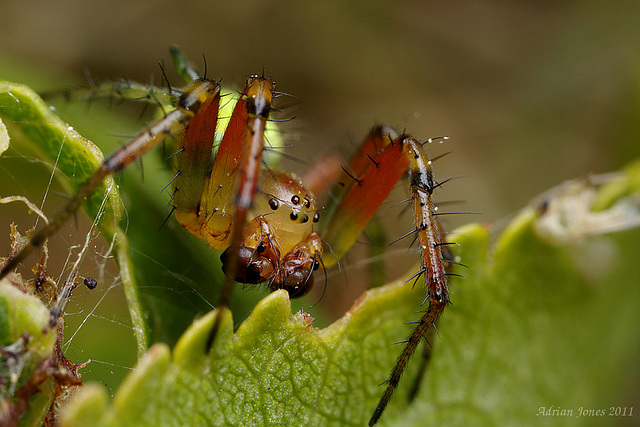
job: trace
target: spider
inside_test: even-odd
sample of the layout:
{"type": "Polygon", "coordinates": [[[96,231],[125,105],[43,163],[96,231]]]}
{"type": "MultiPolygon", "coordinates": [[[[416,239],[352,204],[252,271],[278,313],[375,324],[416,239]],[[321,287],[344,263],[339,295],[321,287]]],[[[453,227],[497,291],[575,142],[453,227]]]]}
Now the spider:
{"type": "MultiPolygon", "coordinates": [[[[285,289],[293,299],[305,295],[313,285],[314,270],[335,264],[353,244],[401,177],[408,171],[414,222],[414,230],[402,237],[414,236],[419,246],[421,268],[414,276],[416,282],[424,275],[428,307],[406,344],[389,378],[387,387],[370,421],[371,426],[378,421],[391,397],[409,358],[440,316],[449,301],[446,267],[453,262],[444,231],[436,217],[440,214],[430,198],[440,184],[435,181],[430,160],[423,147],[424,143],[406,134],[399,134],[387,127],[378,126],[371,131],[345,168],[333,163],[316,166],[307,176],[329,175],[336,182],[332,197],[339,201],[323,208],[313,193],[321,191],[317,184],[306,184],[289,174],[262,165],[265,127],[273,110],[273,99],[279,95],[272,80],[263,76],[251,75],[236,104],[214,158],[214,139],[221,101],[221,90],[218,82],[199,75],[175,46],[171,51],[178,71],[188,85],[184,90],[155,88],[154,92],[176,107],[108,157],[52,221],[35,234],[24,249],[10,258],[0,273],[0,278],[14,270],[27,255],[40,246],[70,217],[107,177],[125,168],[168,137],[177,137],[180,147],[175,157],[176,173],[172,183],[171,209],[178,223],[194,235],[206,241],[213,249],[223,251],[221,257],[226,278],[218,306],[227,307],[233,283],[266,283],[270,290],[285,289]],[[331,256],[324,256],[329,247],[331,256]]],[[[136,85],[127,83],[96,88],[127,98],[136,85]]],[[[222,310],[218,310],[218,316],[207,344],[209,349],[215,339],[222,310]]]]}

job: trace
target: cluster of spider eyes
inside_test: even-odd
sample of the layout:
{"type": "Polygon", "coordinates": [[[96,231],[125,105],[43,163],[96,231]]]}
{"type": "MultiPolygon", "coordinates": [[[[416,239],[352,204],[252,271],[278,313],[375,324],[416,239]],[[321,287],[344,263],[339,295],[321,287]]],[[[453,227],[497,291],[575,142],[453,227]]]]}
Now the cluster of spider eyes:
{"type": "MultiPolygon", "coordinates": [[[[269,199],[269,205],[272,210],[277,210],[280,206],[280,202],[274,198],[269,199]]],[[[300,197],[296,195],[291,196],[291,203],[294,205],[300,205],[301,201],[300,197]]],[[[290,220],[295,221],[299,219],[300,214],[295,210],[290,213],[290,220]]],[[[302,199],[302,204],[306,209],[310,208],[311,204],[310,200],[307,198],[302,199]]],[[[302,223],[306,223],[309,219],[308,215],[304,214],[300,219],[302,223]]],[[[313,222],[319,222],[319,214],[320,213],[316,212],[313,217],[313,222]]]]}

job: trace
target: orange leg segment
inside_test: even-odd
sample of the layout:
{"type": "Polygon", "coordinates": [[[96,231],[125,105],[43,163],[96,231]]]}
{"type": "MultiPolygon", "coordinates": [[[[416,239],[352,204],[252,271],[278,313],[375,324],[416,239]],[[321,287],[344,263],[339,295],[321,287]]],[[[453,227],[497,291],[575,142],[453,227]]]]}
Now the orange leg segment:
{"type": "MultiPolygon", "coordinates": [[[[340,259],[355,242],[368,223],[408,168],[409,160],[404,151],[404,147],[401,140],[393,140],[393,131],[387,128],[378,127],[373,129],[360,148],[350,160],[348,176],[343,177],[344,182],[333,191],[343,200],[338,206],[329,207],[327,228],[322,237],[330,246],[336,257],[340,259]]],[[[332,263],[328,258],[327,263],[332,263]]]]}
{"type": "Polygon", "coordinates": [[[408,362],[421,340],[433,326],[444,310],[449,301],[446,272],[445,268],[450,260],[450,254],[442,249],[446,247],[443,240],[444,232],[435,215],[436,211],[431,197],[437,185],[433,177],[430,161],[420,142],[410,137],[403,137],[402,141],[407,156],[410,162],[409,174],[414,214],[415,229],[420,247],[421,274],[425,276],[425,285],[429,306],[416,327],[408,339],[387,382],[387,387],[376,409],[369,422],[370,426],[376,424],[391,398],[394,391],[408,362]]]}
{"type": "Polygon", "coordinates": [[[371,426],[378,421],[389,401],[411,356],[421,340],[433,326],[449,302],[446,268],[451,260],[451,255],[444,240],[444,231],[436,217],[436,208],[431,198],[438,185],[434,179],[430,160],[420,142],[406,135],[396,137],[393,132],[379,127],[371,132],[350,162],[347,181],[333,191],[343,196],[342,202],[329,211],[330,219],[323,237],[338,259],[350,248],[401,177],[408,170],[412,204],[414,213],[414,231],[419,244],[420,258],[420,270],[414,277],[424,275],[426,292],[429,305],[422,318],[409,338],[387,382],[387,387],[370,421],[371,426]]]}

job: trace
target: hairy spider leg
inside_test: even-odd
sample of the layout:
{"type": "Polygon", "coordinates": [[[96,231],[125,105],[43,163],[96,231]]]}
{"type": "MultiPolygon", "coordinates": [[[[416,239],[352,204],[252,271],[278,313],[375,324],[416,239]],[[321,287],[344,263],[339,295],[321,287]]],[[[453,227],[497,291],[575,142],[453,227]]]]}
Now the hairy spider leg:
{"type": "MultiPolygon", "coordinates": [[[[62,98],[68,101],[80,101],[85,100],[89,101],[101,98],[117,98],[123,100],[157,104],[163,107],[176,107],[182,91],[171,87],[163,70],[163,76],[168,87],[159,87],[152,84],[144,84],[123,79],[116,81],[109,81],[96,84],[88,75],[89,87],[72,88],[41,93],[41,97],[46,100],[62,98]]],[[[203,79],[188,61],[178,46],[172,45],[169,50],[177,73],[186,85],[190,85],[197,80],[203,79]]]]}
{"type": "Polygon", "coordinates": [[[338,203],[333,203],[328,206],[321,234],[330,247],[336,258],[326,260],[327,266],[332,265],[350,249],[399,180],[406,172],[409,166],[409,160],[404,151],[402,140],[397,138],[395,133],[391,128],[378,126],[373,128],[360,147],[352,157],[340,183],[334,187],[333,193],[338,203]]]}
{"type": "Polygon", "coordinates": [[[213,166],[209,166],[217,109],[212,105],[210,114],[192,124],[185,130],[182,140],[184,152],[177,154],[179,175],[175,182],[176,200],[176,218],[180,224],[195,235],[206,240],[213,249],[223,250],[234,244],[230,238],[237,230],[236,236],[241,236],[248,212],[251,207],[260,170],[265,126],[271,106],[273,82],[253,75],[248,79],[247,84],[240,98],[236,104],[219,147],[213,166]],[[201,170],[211,168],[209,177],[201,173],[191,174],[191,170],[201,170]]]}
{"type": "MultiPolygon", "coordinates": [[[[431,356],[433,348],[433,340],[436,331],[434,323],[434,328],[428,329],[424,337],[425,343],[421,357],[422,359],[408,396],[408,401],[412,402],[417,395],[428,366],[431,356]]],[[[447,273],[452,263],[455,263],[453,254],[451,248],[448,244],[439,245],[441,246],[443,265],[447,273]]],[[[446,233],[442,227],[440,227],[440,242],[446,242],[446,233]]],[[[420,320],[413,322],[407,322],[412,324],[416,324],[420,323],[420,320]]],[[[418,275],[423,274],[420,271],[418,275]]]]}
{"type": "MultiPolygon", "coordinates": [[[[219,107],[219,97],[207,105],[189,124],[182,134],[182,152],[177,155],[177,172],[174,191],[175,215],[178,222],[193,234],[206,240],[211,247],[218,250],[230,249],[226,266],[226,278],[219,300],[219,307],[227,307],[234,280],[238,275],[238,254],[249,211],[252,207],[261,169],[265,127],[270,113],[274,87],[273,81],[259,76],[251,76],[235,107],[214,161],[211,158],[219,107]]],[[[220,308],[210,338],[209,347],[214,340],[222,313],[220,308]]]]}
{"type": "Polygon", "coordinates": [[[202,77],[198,72],[192,64],[188,61],[186,57],[182,51],[176,44],[170,46],[170,53],[174,67],[177,73],[183,81],[187,84],[191,83],[194,81],[207,76],[206,61],[205,62],[205,70],[202,77]]]}
{"type": "Polygon", "coordinates": [[[376,127],[370,133],[352,158],[340,184],[333,189],[341,203],[329,207],[323,236],[338,260],[350,248],[402,176],[408,171],[414,215],[415,231],[420,247],[420,270],[416,277],[424,274],[426,291],[430,305],[410,336],[389,378],[387,387],[370,421],[370,426],[377,422],[388,403],[412,354],[421,340],[440,316],[449,300],[445,269],[451,259],[451,254],[444,239],[445,233],[436,218],[436,208],[431,199],[432,194],[438,186],[434,179],[430,161],[421,143],[413,138],[405,135],[397,137],[394,131],[386,127],[376,127]]]}
{"type": "Polygon", "coordinates": [[[170,106],[175,107],[178,102],[180,94],[178,91],[172,91],[167,88],[133,82],[126,80],[119,80],[117,81],[110,81],[97,84],[92,84],[88,87],[49,91],[41,94],[42,98],[46,100],[61,98],[68,101],[91,101],[95,99],[106,98],[116,98],[129,101],[144,102],[152,104],[158,104],[162,106],[170,106]]]}
{"type": "Polygon", "coordinates": [[[432,299],[428,308],[414,330],[406,341],[405,347],[399,356],[387,382],[387,386],[372,416],[369,421],[369,426],[373,426],[377,423],[390,400],[400,380],[402,374],[410,358],[420,342],[440,316],[445,308],[446,303],[436,302],[432,299]]]}
{"type": "Polygon", "coordinates": [[[373,426],[379,419],[392,396],[400,380],[402,374],[411,356],[422,339],[433,326],[449,302],[449,298],[445,268],[450,260],[450,251],[443,251],[444,243],[444,231],[435,217],[436,209],[431,199],[432,194],[437,186],[434,179],[430,161],[421,144],[413,138],[404,137],[403,144],[410,161],[410,181],[412,200],[414,207],[414,216],[420,249],[421,274],[425,275],[425,284],[429,306],[406,342],[405,346],[396,363],[387,382],[387,386],[368,424],[373,426]]]}
{"type": "MultiPolygon", "coordinates": [[[[245,103],[242,113],[246,113],[246,120],[239,122],[232,120],[229,124],[227,131],[240,132],[241,138],[244,142],[238,164],[237,182],[234,200],[235,211],[230,249],[230,256],[226,278],[220,297],[220,306],[227,307],[234,280],[237,275],[241,234],[247,221],[247,213],[252,206],[261,167],[265,126],[271,110],[272,94],[274,83],[270,80],[254,76],[250,78],[242,98],[237,104],[243,105],[243,99],[245,103]]],[[[211,341],[215,340],[216,333],[222,317],[222,310],[218,310],[216,318],[211,334],[211,341]]],[[[219,153],[223,150],[224,138],[215,161],[218,163],[218,158],[229,158],[228,153],[219,153]]],[[[222,171],[214,166],[212,176],[217,173],[228,173],[228,171],[222,171]]],[[[219,186],[213,193],[213,199],[218,194],[224,193],[219,186]]],[[[213,185],[220,185],[225,181],[216,181],[213,185]]],[[[207,343],[208,348],[212,343],[207,343]]]]}
{"type": "Polygon", "coordinates": [[[64,222],[79,209],[86,197],[92,194],[105,178],[123,169],[136,159],[143,155],[163,140],[181,130],[192,117],[197,114],[201,106],[207,103],[210,98],[219,95],[219,84],[206,80],[199,80],[184,91],[177,104],[177,108],[150,126],[128,143],[106,158],[95,173],[83,184],[75,195],[61,211],[43,228],[36,233],[22,251],[11,257],[0,272],[0,278],[4,277],[11,271],[35,249],[41,247],[45,241],[61,227],[64,222]]]}

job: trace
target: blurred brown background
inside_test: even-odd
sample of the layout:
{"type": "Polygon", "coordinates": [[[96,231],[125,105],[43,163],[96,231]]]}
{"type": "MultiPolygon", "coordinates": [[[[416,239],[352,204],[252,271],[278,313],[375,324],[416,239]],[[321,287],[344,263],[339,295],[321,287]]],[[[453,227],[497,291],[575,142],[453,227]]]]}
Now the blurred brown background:
{"type": "Polygon", "coordinates": [[[0,6],[0,61],[10,56],[28,60],[37,67],[69,75],[70,83],[83,83],[83,70],[89,70],[95,79],[126,78],[139,81],[160,80],[158,60],[169,64],[168,45],[177,43],[197,66],[206,56],[208,75],[239,87],[247,74],[265,72],[278,82],[278,89],[300,98],[288,112],[298,119],[284,126],[296,156],[309,162],[317,155],[335,149],[348,153],[374,123],[386,123],[422,138],[444,135],[452,137],[445,147],[432,147],[435,155],[451,149],[454,153],[435,165],[438,177],[461,176],[442,189],[442,200],[465,200],[461,209],[480,212],[475,218],[451,219],[450,227],[470,221],[493,222],[508,216],[538,194],[567,179],[616,170],[640,154],[640,3],[564,1],[542,2],[404,2],[400,1],[342,2],[329,1],[303,2],[123,1],[99,2],[64,0],[58,2],[3,0],[0,6]]]}
{"type": "Polygon", "coordinates": [[[455,151],[436,169],[440,176],[461,175],[465,176],[447,187],[447,198],[467,200],[468,208],[482,213],[480,220],[492,221],[522,206],[534,195],[563,180],[588,174],[615,170],[640,153],[638,138],[640,39],[640,5],[636,2],[584,2],[580,1],[528,2],[303,2],[124,1],[96,2],[65,0],[56,2],[4,0],[0,9],[0,50],[73,75],[82,83],[85,69],[98,79],[125,77],[140,81],[159,80],[158,60],[168,62],[167,46],[176,42],[197,65],[206,57],[210,76],[240,86],[247,74],[265,71],[279,83],[278,88],[301,99],[294,112],[298,119],[291,125],[297,138],[295,152],[311,146],[314,153],[359,140],[375,122],[384,122],[423,138],[447,134],[453,139],[447,148],[455,151]]]}

